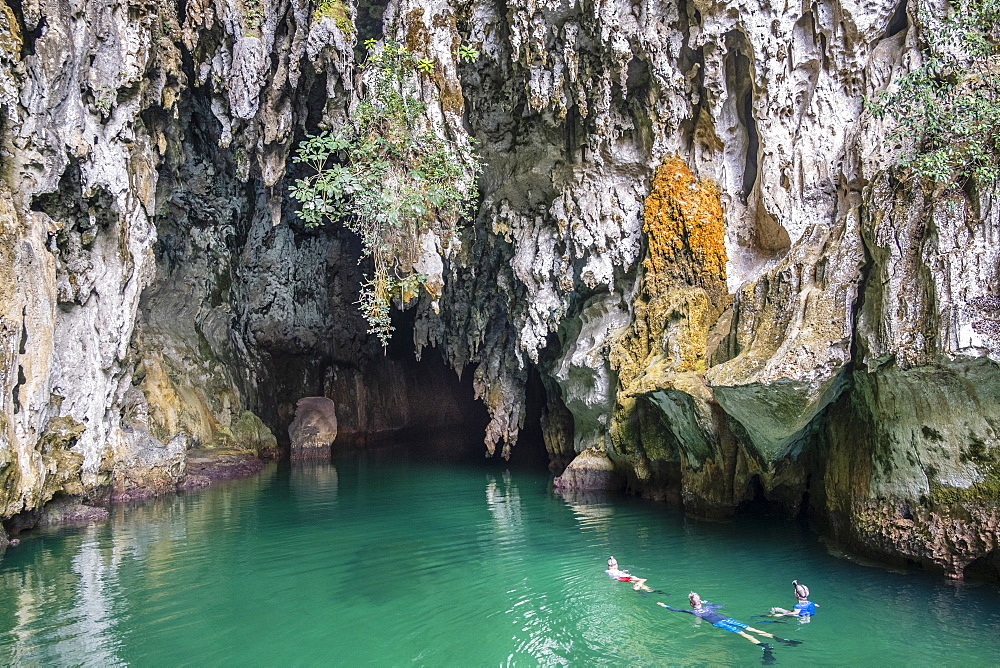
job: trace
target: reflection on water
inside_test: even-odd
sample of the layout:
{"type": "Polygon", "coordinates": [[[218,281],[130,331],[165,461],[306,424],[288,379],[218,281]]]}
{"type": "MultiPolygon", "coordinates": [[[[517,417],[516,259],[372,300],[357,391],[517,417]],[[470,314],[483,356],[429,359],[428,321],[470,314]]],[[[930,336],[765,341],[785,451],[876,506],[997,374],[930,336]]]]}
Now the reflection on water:
{"type": "Polygon", "coordinates": [[[502,535],[515,536],[520,534],[522,522],[520,499],[517,486],[512,483],[510,471],[504,471],[500,478],[499,484],[496,475],[489,475],[487,479],[486,492],[487,506],[493,517],[495,530],[502,535]]]}
{"type": "Polygon", "coordinates": [[[14,605],[8,611],[10,622],[9,633],[11,641],[5,651],[10,664],[34,664],[41,658],[46,662],[61,665],[83,665],[106,666],[123,664],[115,651],[113,598],[118,590],[117,573],[122,554],[117,544],[100,535],[100,527],[86,527],[67,537],[64,549],[58,554],[45,550],[36,553],[29,567],[19,572],[4,572],[2,589],[16,592],[13,598],[14,605]],[[39,573],[56,573],[52,579],[39,577],[39,573]]]}
{"type": "Polygon", "coordinates": [[[129,615],[121,600],[129,593],[119,580],[123,568],[141,569],[142,585],[152,591],[163,590],[169,580],[163,578],[185,554],[189,533],[201,537],[203,527],[218,520],[231,526],[242,521],[238,509],[265,491],[275,473],[273,466],[256,478],[239,482],[237,494],[183,494],[155,499],[144,503],[114,506],[110,522],[68,531],[49,529],[23,535],[22,546],[4,556],[18,558],[17,568],[4,568],[0,577],[0,631],[5,635],[0,647],[0,663],[7,665],[36,665],[43,662],[58,665],[116,666],[127,664],[118,654],[122,629],[128,627],[129,615]]]}
{"type": "Polygon", "coordinates": [[[290,484],[293,491],[302,500],[307,502],[321,497],[328,506],[335,506],[338,492],[338,478],[337,469],[329,461],[321,460],[292,460],[291,464],[290,484]]]}
{"type": "Polygon", "coordinates": [[[786,620],[765,628],[804,643],[774,650],[779,664],[853,665],[880,662],[894,665],[993,664],[1000,653],[1000,601],[995,587],[950,585],[939,580],[874,569],[830,557],[815,537],[795,526],[749,521],[727,525],[694,523],[660,505],[598,494],[553,494],[547,476],[427,466],[420,462],[305,462],[269,467],[262,476],[114,511],[110,523],[79,530],[29,535],[0,561],[0,664],[23,665],[453,665],[755,665],[761,651],[738,636],[654,605],[660,598],[680,608],[692,589],[725,606],[724,612],[755,626],[772,606],[791,607],[791,579],[807,583],[821,610],[809,626],[786,620]],[[645,596],[604,574],[608,555],[670,594],[645,596]]]}
{"type": "Polygon", "coordinates": [[[613,499],[609,493],[601,491],[589,490],[574,490],[554,489],[553,493],[564,500],[566,504],[573,512],[579,522],[581,529],[588,530],[592,529],[605,530],[609,528],[614,515],[613,499]]]}

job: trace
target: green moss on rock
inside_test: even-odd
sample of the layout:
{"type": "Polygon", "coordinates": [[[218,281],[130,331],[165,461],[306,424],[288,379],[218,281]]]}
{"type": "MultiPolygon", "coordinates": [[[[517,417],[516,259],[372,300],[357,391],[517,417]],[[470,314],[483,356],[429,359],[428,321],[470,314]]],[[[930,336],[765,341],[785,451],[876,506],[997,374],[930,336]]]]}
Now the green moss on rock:
{"type": "Polygon", "coordinates": [[[212,442],[206,445],[206,449],[221,449],[245,452],[251,452],[256,454],[264,450],[277,447],[277,439],[270,430],[257,415],[250,411],[243,411],[235,421],[229,427],[219,426],[212,442]]]}
{"type": "Polygon", "coordinates": [[[356,33],[356,29],[347,9],[342,0],[320,0],[312,16],[312,22],[317,23],[325,19],[333,19],[336,26],[345,36],[352,36],[356,33]]]}
{"type": "Polygon", "coordinates": [[[982,482],[973,484],[966,488],[956,487],[942,484],[936,481],[931,482],[929,500],[933,506],[952,506],[964,504],[991,505],[995,506],[1000,505],[1000,475],[995,471],[991,471],[982,482]]]}
{"type": "Polygon", "coordinates": [[[61,416],[50,419],[38,442],[43,454],[47,454],[60,450],[68,450],[77,442],[86,429],[85,425],[69,416],[61,416]]]}

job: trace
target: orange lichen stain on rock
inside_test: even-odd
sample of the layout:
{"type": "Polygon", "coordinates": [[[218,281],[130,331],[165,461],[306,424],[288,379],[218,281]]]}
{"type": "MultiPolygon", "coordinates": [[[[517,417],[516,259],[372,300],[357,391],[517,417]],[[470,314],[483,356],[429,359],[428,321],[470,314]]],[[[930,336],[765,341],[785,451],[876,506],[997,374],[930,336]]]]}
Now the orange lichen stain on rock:
{"type": "Polygon", "coordinates": [[[655,275],[682,264],[688,269],[697,283],[725,281],[727,256],[725,247],[723,214],[718,188],[712,183],[696,179],[682,159],[677,156],[670,156],[656,169],[650,194],[645,201],[644,228],[649,243],[649,255],[644,264],[646,271],[655,275]]]}
{"type": "Polygon", "coordinates": [[[20,25],[12,9],[4,2],[0,1],[0,55],[2,59],[19,60],[22,46],[22,37],[20,31],[20,25]]]}
{"type": "Polygon", "coordinates": [[[725,227],[718,189],[709,182],[697,179],[679,157],[670,156],[655,171],[651,192],[645,201],[644,226],[648,247],[641,290],[634,304],[634,323],[611,349],[611,364],[618,370],[622,388],[626,393],[639,390],[630,386],[653,364],[657,373],[646,376],[642,384],[651,387],[659,383],[669,384],[669,375],[679,372],[704,372],[706,368],[706,346],[709,332],[731,300],[726,285],[725,227]]]}

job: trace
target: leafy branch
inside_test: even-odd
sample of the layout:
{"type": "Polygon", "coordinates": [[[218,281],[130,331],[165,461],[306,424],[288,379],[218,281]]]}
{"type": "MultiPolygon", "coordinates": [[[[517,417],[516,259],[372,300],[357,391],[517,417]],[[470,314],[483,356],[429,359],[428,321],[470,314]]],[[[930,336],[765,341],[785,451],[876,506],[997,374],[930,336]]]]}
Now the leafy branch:
{"type": "Polygon", "coordinates": [[[421,256],[420,237],[431,230],[447,241],[455,239],[461,217],[470,215],[478,194],[475,180],[482,167],[470,144],[460,144],[443,138],[444,132],[428,118],[426,105],[414,94],[415,79],[433,73],[433,61],[417,57],[392,41],[380,47],[373,39],[365,42],[368,54],[363,67],[365,87],[362,99],[344,127],[307,137],[299,146],[293,161],[307,165],[315,173],[297,180],[290,190],[291,197],[302,205],[297,215],[310,227],[338,220],[361,237],[362,259],[371,258],[373,269],[361,286],[359,305],[369,324],[369,333],[377,335],[384,347],[391,335],[390,304],[395,297],[404,305],[416,297],[427,278],[413,269],[421,256]]]}
{"type": "Polygon", "coordinates": [[[993,184],[1000,178],[1000,26],[1000,0],[953,0],[948,16],[936,17],[922,5],[918,17],[924,27],[923,66],[894,81],[891,88],[866,101],[867,109],[878,119],[893,118],[897,124],[892,136],[897,142],[910,137],[916,138],[913,150],[900,156],[897,165],[932,184],[963,184],[970,179],[982,184],[993,184]]]}

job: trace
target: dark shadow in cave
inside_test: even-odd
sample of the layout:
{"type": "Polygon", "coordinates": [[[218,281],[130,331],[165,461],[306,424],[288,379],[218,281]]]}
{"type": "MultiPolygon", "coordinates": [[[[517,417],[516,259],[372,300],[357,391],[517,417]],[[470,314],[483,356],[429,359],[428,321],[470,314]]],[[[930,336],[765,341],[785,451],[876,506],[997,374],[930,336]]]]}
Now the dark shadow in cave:
{"type": "Polygon", "coordinates": [[[537,367],[530,365],[525,391],[525,413],[522,427],[519,432],[517,442],[511,447],[511,456],[509,462],[512,468],[528,468],[536,470],[548,470],[549,456],[546,450],[541,424],[541,420],[548,401],[546,391],[537,367]]]}
{"type": "Polygon", "coordinates": [[[965,579],[986,581],[996,583],[1000,583],[1000,550],[993,550],[982,557],[973,561],[964,569],[963,574],[965,579]]]}
{"type": "Polygon", "coordinates": [[[766,498],[762,484],[758,475],[754,475],[750,480],[748,484],[749,488],[749,499],[740,503],[737,507],[734,513],[734,517],[754,517],[767,516],[773,514],[773,507],[766,498]]]}
{"type": "Polygon", "coordinates": [[[388,4],[387,0],[358,0],[356,7],[355,26],[357,33],[355,52],[356,58],[359,63],[364,61],[366,55],[365,42],[370,39],[379,40],[384,36],[383,16],[388,4]]]}
{"type": "Polygon", "coordinates": [[[515,469],[545,471],[549,461],[542,436],[541,417],[547,399],[538,371],[532,368],[526,390],[527,404],[524,425],[507,461],[502,456],[503,445],[499,443],[493,456],[487,457],[484,439],[489,417],[485,404],[475,398],[473,383],[475,367],[467,367],[460,376],[448,365],[436,348],[424,348],[419,361],[415,357],[412,344],[414,310],[393,313],[394,334],[383,356],[366,360],[364,368],[347,372],[369,388],[354,395],[365,406],[362,412],[353,411],[343,390],[354,391],[358,384],[343,384],[333,388],[327,383],[326,393],[338,406],[338,436],[333,446],[333,458],[356,457],[388,458],[394,461],[417,461],[453,465],[481,467],[493,470],[515,469]]]}
{"type": "Polygon", "coordinates": [[[881,39],[892,37],[902,32],[908,28],[909,21],[907,11],[908,0],[903,0],[895,9],[887,25],[886,30],[881,39]]]}

